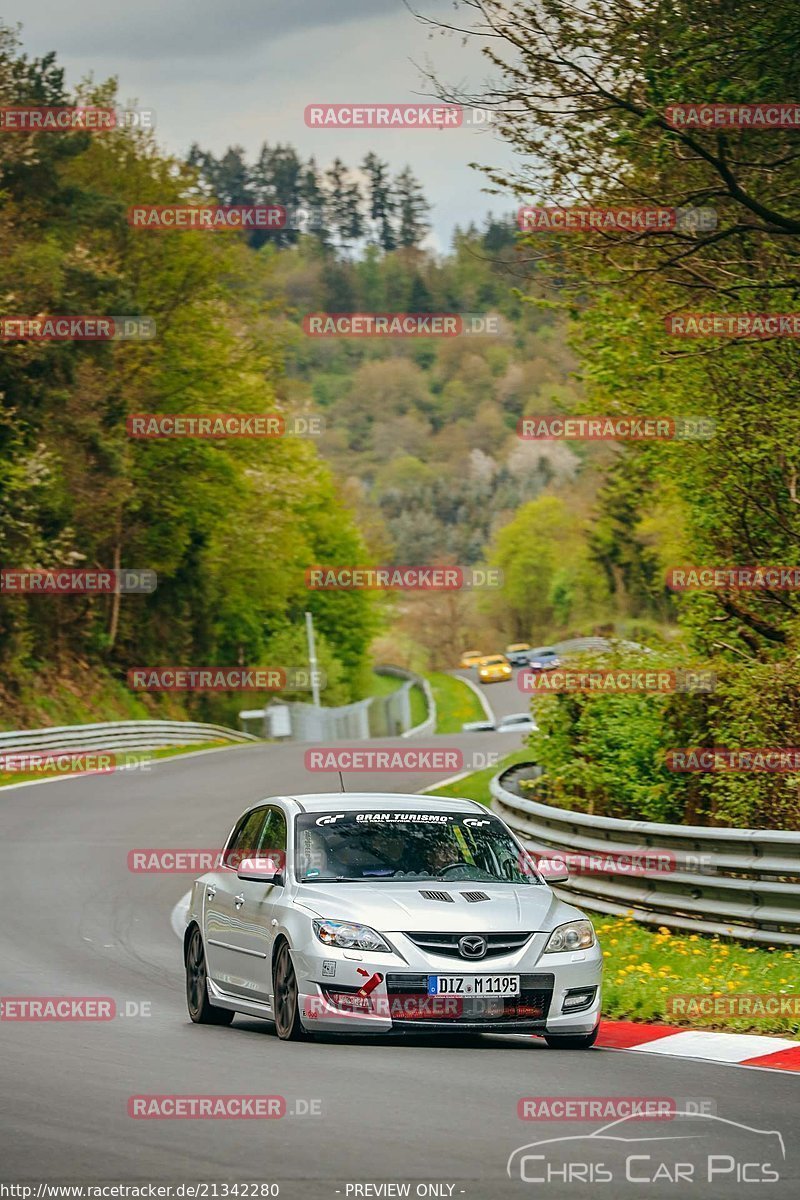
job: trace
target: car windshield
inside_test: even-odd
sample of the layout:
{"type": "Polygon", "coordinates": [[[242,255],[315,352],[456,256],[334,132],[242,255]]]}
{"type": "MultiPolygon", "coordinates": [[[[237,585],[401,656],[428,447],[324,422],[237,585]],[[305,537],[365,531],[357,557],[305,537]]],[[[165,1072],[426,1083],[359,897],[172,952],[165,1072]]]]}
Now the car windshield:
{"type": "Polygon", "coordinates": [[[488,812],[485,816],[468,812],[407,811],[392,809],[303,814],[296,817],[296,875],[303,882],[383,881],[496,882],[519,884],[539,884],[541,880],[502,824],[488,812]]]}
{"type": "Polygon", "coordinates": [[[484,665],[500,665],[504,664],[506,660],[501,656],[496,656],[492,657],[489,657],[484,660],[484,665]]]}

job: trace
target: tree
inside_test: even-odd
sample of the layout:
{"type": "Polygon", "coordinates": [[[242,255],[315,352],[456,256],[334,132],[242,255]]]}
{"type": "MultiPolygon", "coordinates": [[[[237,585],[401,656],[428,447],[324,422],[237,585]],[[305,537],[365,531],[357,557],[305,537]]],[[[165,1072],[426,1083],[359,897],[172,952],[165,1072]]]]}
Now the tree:
{"type": "Polygon", "coordinates": [[[431,207],[424,196],[421,186],[408,166],[397,175],[394,181],[395,204],[399,219],[398,235],[398,244],[405,248],[414,248],[419,245],[430,227],[425,219],[431,207]]]}
{"type": "Polygon", "coordinates": [[[365,157],[362,167],[368,178],[367,188],[368,214],[371,223],[371,239],[387,252],[395,249],[397,245],[393,224],[395,205],[390,179],[389,165],[371,152],[365,157]]]}

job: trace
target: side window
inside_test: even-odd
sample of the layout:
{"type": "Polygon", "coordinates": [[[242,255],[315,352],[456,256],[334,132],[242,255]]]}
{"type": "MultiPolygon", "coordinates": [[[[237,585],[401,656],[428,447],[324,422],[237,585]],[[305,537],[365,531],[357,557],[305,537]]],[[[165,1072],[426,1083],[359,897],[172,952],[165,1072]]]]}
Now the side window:
{"type": "Polygon", "coordinates": [[[287,829],[285,817],[282,811],[276,808],[268,808],[267,817],[261,835],[258,847],[259,853],[274,851],[281,851],[285,854],[287,846],[287,829]]]}
{"type": "Polygon", "coordinates": [[[245,815],[233,835],[225,852],[223,864],[236,869],[241,858],[251,855],[257,851],[259,846],[259,837],[268,809],[261,807],[245,815]]]}

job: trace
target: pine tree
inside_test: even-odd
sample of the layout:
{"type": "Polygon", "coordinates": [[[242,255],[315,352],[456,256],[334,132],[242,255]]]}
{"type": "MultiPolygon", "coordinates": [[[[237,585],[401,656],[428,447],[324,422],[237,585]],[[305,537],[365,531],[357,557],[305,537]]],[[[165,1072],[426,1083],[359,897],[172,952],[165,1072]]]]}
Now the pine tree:
{"type": "Polygon", "coordinates": [[[408,166],[395,178],[394,188],[399,219],[398,241],[402,247],[413,248],[419,245],[430,227],[425,218],[430,210],[430,206],[425,198],[420,185],[408,166]]]}
{"type": "Polygon", "coordinates": [[[388,252],[396,248],[397,242],[393,226],[393,220],[395,207],[391,187],[388,164],[380,159],[371,151],[365,158],[362,167],[368,179],[367,192],[369,218],[372,223],[372,241],[380,245],[383,250],[388,252]]]}

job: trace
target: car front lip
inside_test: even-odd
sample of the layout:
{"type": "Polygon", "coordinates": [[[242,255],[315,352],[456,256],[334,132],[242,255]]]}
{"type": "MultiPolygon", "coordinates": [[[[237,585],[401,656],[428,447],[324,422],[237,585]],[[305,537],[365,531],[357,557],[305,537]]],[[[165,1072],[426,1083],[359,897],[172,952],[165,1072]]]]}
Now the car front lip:
{"type": "MultiPolygon", "coordinates": [[[[293,949],[292,955],[298,982],[301,1019],[307,1028],[324,1031],[385,1033],[394,1030],[449,1030],[468,1029],[499,1032],[540,1031],[574,1033],[590,1033],[599,1019],[602,954],[597,944],[585,951],[543,955],[549,932],[537,932],[517,951],[476,961],[424,952],[402,933],[385,933],[394,951],[387,953],[345,951],[311,943],[293,949]],[[408,996],[422,997],[420,980],[432,975],[491,975],[517,974],[530,980],[552,977],[550,1003],[542,1017],[521,1018],[517,1021],[493,1019],[490,1012],[473,1020],[452,1014],[439,1021],[428,1017],[397,1018],[397,1000],[404,976],[409,982],[408,996]],[[361,989],[372,1003],[372,1011],[353,1011],[330,1002],[325,993],[339,990],[352,995],[361,989]],[[577,1012],[561,1012],[568,989],[596,987],[595,999],[590,1008],[577,1012]]],[[[522,990],[542,990],[539,985],[528,985],[521,979],[522,990]]]]}

